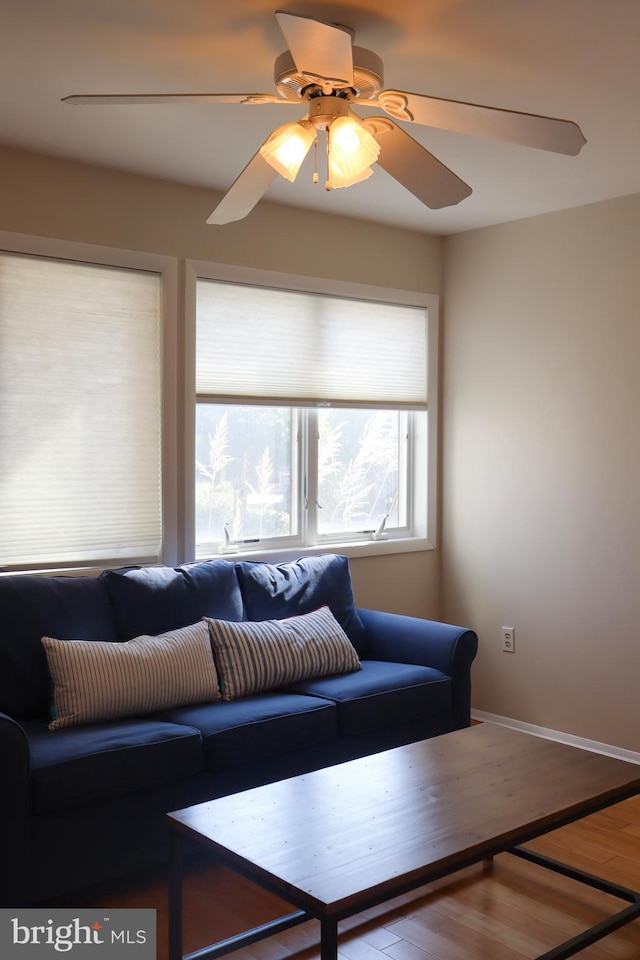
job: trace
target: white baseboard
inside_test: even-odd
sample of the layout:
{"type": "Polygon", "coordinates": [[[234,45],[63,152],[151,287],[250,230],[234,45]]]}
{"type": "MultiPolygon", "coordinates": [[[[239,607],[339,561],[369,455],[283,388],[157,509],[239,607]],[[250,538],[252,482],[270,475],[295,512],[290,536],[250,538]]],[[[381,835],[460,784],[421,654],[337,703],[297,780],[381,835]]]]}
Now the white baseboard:
{"type": "Polygon", "coordinates": [[[640,764],[640,753],[561,732],[479,710],[471,710],[471,719],[486,722],[490,722],[534,735],[623,760],[634,763],[640,764]]]}

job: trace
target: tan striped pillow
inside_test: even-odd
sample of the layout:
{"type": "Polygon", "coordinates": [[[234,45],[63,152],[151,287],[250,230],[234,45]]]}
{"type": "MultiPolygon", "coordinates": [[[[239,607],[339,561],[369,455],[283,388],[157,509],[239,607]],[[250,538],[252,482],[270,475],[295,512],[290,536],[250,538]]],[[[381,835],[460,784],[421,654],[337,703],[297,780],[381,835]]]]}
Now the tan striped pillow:
{"type": "Polygon", "coordinates": [[[350,672],[361,669],[359,657],[346,634],[327,606],[313,612],[280,620],[230,622],[207,618],[223,699],[228,700],[254,693],[277,688],[295,682],[316,677],[350,672]]]}
{"type": "Polygon", "coordinates": [[[124,642],[42,639],[53,684],[53,706],[54,718],[49,725],[50,730],[110,719],[149,713],[161,709],[198,702],[219,700],[221,696],[206,623],[199,623],[155,636],[140,636],[124,642]]]}

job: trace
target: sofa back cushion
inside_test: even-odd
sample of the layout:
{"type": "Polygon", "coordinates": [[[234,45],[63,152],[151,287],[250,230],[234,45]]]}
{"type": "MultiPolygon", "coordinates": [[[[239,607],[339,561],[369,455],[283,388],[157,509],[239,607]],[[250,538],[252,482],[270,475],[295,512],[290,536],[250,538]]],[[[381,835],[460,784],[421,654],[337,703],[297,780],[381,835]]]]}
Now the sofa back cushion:
{"type": "Polygon", "coordinates": [[[366,653],[364,628],[356,610],[348,561],[348,557],[332,554],[324,554],[278,564],[255,561],[243,561],[235,564],[244,602],[247,619],[256,621],[281,619],[311,612],[327,605],[361,657],[366,653]]]}
{"type": "Polygon", "coordinates": [[[110,602],[104,582],[88,577],[17,575],[0,578],[0,710],[19,720],[47,717],[49,709],[49,675],[41,639],[43,635],[52,634],[69,639],[83,639],[113,641],[117,639],[110,602]]]}
{"type": "Polygon", "coordinates": [[[127,568],[105,571],[101,576],[111,599],[118,637],[124,641],[144,634],[155,635],[195,623],[205,616],[234,621],[243,619],[242,599],[233,562],[222,559],[185,564],[176,568],[166,567],[127,568]]]}

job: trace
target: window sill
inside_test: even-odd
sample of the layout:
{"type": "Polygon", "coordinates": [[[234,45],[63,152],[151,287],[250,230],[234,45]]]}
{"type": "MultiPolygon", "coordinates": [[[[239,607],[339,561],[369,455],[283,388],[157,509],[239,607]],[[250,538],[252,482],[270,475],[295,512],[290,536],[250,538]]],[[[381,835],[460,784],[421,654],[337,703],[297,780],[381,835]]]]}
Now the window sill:
{"type": "MultiPolygon", "coordinates": [[[[302,556],[314,556],[331,553],[343,555],[352,558],[383,556],[406,553],[431,551],[435,549],[434,543],[426,538],[412,538],[392,539],[379,541],[341,542],[310,546],[299,545],[295,547],[272,549],[241,550],[237,553],[221,554],[200,557],[193,561],[185,560],[184,562],[203,562],[208,559],[226,559],[232,562],[239,560],[263,561],[275,563],[284,562],[297,559],[302,556]]],[[[116,569],[117,563],[103,566],[52,567],[33,570],[24,570],[0,571],[0,577],[27,574],[45,576],[54,576],[93,577],[98,576],[106,569],[116,569]]],[[[154,566],[155,562],[140,560],[137,565],[134,560],[121,566],[154,566]]],[[[168,559],[158,561],[159,565],[177,566],[178,564],[168,559]]]]}
{"type": "Polygon", "coordinates": [[[369,541],[325,543],[311,546],[300,545],[293,547],[275,549],[261,548],[251,550],[245,549],[235,553],[213,555],[207,559],[222,558],[220,559],[262,561],[278,563],[296,559],[301,556],[313,556],[330,553],[334,553],[353,558],[390,555],[404,553],[430,551],[435,549],[435,545],[429,539],[416,537],[375,541],[369,541]]]}

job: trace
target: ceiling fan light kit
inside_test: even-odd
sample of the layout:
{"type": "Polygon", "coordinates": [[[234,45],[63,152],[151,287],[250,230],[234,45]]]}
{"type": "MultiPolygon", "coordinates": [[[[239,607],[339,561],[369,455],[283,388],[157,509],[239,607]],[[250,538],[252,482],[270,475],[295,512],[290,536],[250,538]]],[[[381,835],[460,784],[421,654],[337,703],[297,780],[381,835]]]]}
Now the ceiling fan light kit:
{"type": "Polygon", "coordinates": [[[577,155],[586,141],[578,125],[570,121],[396,90],[383,90],[383,61],[373,52],[353,45],[353,32],[349,28],[278,10],[275,16],[290,48],[275,59],[274,72],[276,94],[151,94],[75,95],[63,98],[69,104],[131,104],[187,102],[308,105],[308,117],[276,128],[241,172],[206,222],[222,224],[245,218],[268,189],[277,173],[293,182],[311,146],[317,143],[318,130],[327,132],[327,190],[350,186],[370,177],[375,162],[432,210],[456,204],[471,194],[471,187],[396,124],[400,121],[472,135],[478,135],[573,156],[577,155]],[[380,108],[387,116],[358,117],[351,105],[380,108]]]}
{"type": "MultiPolygon", "coordinates": [[[[290,181],[294,181],[311,146],[317,139],[317,130],[327,131],[327,174],[326,189],[332,189],[350,186],[372,175],[371,165],[379,156],[380,146],[373,135],[350,109],[348,100],[342,98],[337,94],[326,95],[318,94],[309,100],[309,118],[280,126],[274,131],[260,148],[259,153],[278,173],[290,181]]],[[[317,183],[317,170],[313,181],[317,183]]]]}

